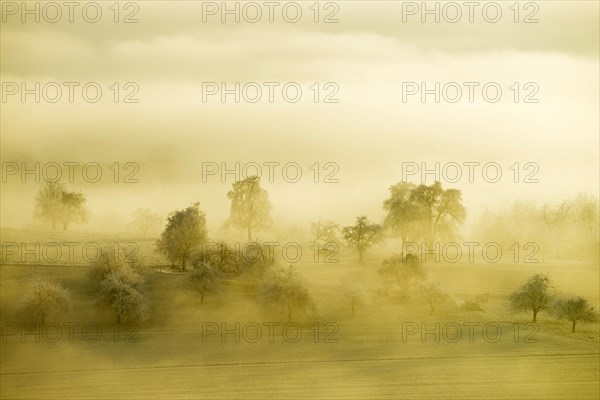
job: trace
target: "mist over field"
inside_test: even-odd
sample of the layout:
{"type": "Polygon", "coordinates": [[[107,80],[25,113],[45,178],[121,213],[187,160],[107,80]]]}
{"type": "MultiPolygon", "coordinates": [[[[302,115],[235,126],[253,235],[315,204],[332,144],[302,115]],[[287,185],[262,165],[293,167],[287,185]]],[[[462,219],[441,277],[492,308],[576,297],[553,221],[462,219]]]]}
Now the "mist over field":
{"type": "Polygon", "coordinates": [[[52,3],[0,1],[1,161],[0,222],[0,399],[266,398],[598,399],[600,379],[599,102],[599,5],[589,1],[487,2],[242,2],[162,1],[52,3]]]}

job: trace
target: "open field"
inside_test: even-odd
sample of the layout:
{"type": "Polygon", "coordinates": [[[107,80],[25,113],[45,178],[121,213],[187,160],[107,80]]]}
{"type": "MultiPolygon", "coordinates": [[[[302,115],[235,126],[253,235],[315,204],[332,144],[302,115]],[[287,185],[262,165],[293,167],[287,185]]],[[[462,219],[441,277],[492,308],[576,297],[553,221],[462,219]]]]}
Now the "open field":
{"type": "Polygon", "coordinates": [[[77,265],[23,265],[3,264],[0,268],[0,309],[3,327],[1,361],[1,398],[39,399],[41,392],[47,399],[117,398],[358,398],[461,399],[466,398],[591,399],[599,397],[600,357],[598,325],[580,325],[575,335],[570,333],[570,324],[540,313],[536,332],[527,314],[511,315],[506,309],[507,294],[534,272],[549,272],[562,291],[582,294],[598,305],[598,265],[582,263],[498,264],[427,264],[431,280],[439,281],[453,298],[430,315],[425,305],[415,300],[401,301],[394,296],[378,297],[380,254],[372,252],[361,266],[351,254],[342,256],[337,264],[317,264],[305,261],[295,264],[317,302],[317,313],[293,318],[299,323],[285,332],[286,321],[283,315],[263,312],[257,305],[255,289],[244,280],[230,279],[225,290],[201,303],[181,286],[180,275],[160,273],[153,265],[140,266],[151,303],[151,318],[134,327],[125,325],[116,336],[113,316],[98,309],[88,283],[88,267],[77,265]],[[38,337],[30,332],[22,336],[22,321],[32,330],[32,320],[21,312],[20,302],[27,283],[36,276],[60,281],[71,293],[72,303],[70,310],[53,315],[48,321],[60,325],[61,335],[53,327],[38,337]],[[350,277],[363,283],[370,293],[368,304],[358,306],[354,318],[340,290],[341,283],[350,277]],[[456,304],[471,300],[484,291],[491,293],[482,311],[465,311],[456,304]],[[95,327],[85,338],[82,333],[86,323],[95,327]],[[440,331],[422,336],[421,330],[435,331],[436,322],[440,324],[440,331]],[[461,326],[462,336],[456,341],[456,324],[461,326]],[[270,333],[267,323],[277,324],[270,333]],[[100,338],[91,339],[101,329],[100,338]],[[257,324],[262,332],[257,339],[257,324]],[[470,334],[466,323],[474,327],[470,334]]]}

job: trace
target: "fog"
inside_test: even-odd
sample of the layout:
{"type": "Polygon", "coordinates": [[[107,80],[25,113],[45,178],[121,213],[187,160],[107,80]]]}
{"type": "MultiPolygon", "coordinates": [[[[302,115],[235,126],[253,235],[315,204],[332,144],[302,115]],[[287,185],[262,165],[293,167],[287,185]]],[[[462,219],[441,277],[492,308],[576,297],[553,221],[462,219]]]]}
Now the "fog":
{"type": "Polygon", "coordinates": [[[439,15],[424,12],[422,2],[278,2],[269,22],[269,6],[261,2],[228,2],[229,15],[221,2],[163,1],[77,4],[70,23],[67,4],[56,3],[62,14],[55,23],[53,4],[30,2],[39,15],[22,11],[23,3],[3,1],[0,43],[1,118],[0,265],[2,341],[1,360],[2,398],[333,398],[441,398],[577,398],[570,385],[578,382],[582,398],[598,396],[599,218],[600,145],[599,6],[597,2],[483,2],[470,11],[465,3],[427,2],[439,15]],[[543,300],[539,309],[522,300],[534,290],[543,300]],[[86,324],[103,332],[98,341],[81,333],[86,324]],[[489,340],[488,324],[501,332],[497,341],[489,340]],[[61,326],[58,340],[50,340],[53,324],[61,326]],[[297,342],[288,336],[287,327],[302,333],[297,342]],[[68,323],[76,330],[70,341],[68,323]]]}

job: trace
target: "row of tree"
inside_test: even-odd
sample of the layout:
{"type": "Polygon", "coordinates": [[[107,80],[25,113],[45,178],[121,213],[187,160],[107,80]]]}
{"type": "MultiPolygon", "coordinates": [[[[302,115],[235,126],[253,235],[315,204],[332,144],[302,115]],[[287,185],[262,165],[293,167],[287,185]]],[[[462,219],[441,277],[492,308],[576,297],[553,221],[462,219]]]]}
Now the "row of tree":
{"type": "Polygon", "coordinates": [[[486,210],[477,226],[477,236],[480,240],[493,241],[509,246],[513,243],[526,243],[534,239],[540,246],[547,257],[599,260],[600,256],[600,241],[599,206],[598,199],[588,195],[581,194],[573,198],[565,200],[555,204],[547,204],[539,205],[533,202],[517,201],[502,209],[496,210],[486,210]]]}
{"type": "Polygon", "coordinates": [[[528,279],[524,284],[511,294],[509,298],[511,310],[515,312],[532,312],[532,321],[537,323],[537,315],[541,312],[545,312],[560,319],[565,319],[572,322],[572,332],[575,332],[577,322],[598,322],[598,314],[590,304],[586,298],[576,295],[567,295],[556,291],[552,285],[550,277],[546,274],[535,274],[528,279]]]}

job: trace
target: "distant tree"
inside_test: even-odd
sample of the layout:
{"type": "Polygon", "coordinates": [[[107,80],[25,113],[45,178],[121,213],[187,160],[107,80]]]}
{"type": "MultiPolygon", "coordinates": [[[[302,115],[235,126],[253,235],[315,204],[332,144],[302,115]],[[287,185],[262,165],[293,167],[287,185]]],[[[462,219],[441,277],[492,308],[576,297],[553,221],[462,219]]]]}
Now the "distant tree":
{"type": "Polygon", "coordinates": [[[394,236],[399,236],[404,244],[410,237],[414,235],[417,228],[420,215],[418,206],[415,202],[412,194],[416,187],[413,183],[401,182],[394,185],[389,188],[390,193],[390,197],[383,202],[383,209],[387,212],[383,226],[387,230],[394,236]]]}
{"type": "Polygon", "coordinates": [[[96,260],[92,263],[89,271],[89,275],[93,285],[95,286],[99,286],[106,280],[111,277],[117,277],[125,283],[134,287],[140,286],[144,279],[128,265],[121,262],[116,255],[115,252],[108,249],[102,249],[96,260]]]}
{"type": "Polygon", "coordinates": [[[588,322],[593,323],[598,322],[598,315],[593,308],[583,296],[565,296],[557,299],[553,306],[553,314],[557,316],[560,319],[564,319],[572,322],[572,328],[571,332],[574,333],[576,328],[576,324],[578,321],[583,322],[588,322]]]}
{"type": "Polygon", "coordinates": [[[355,307],[361,305],[365,304],[367,299],[367,294],[366,290],[363,286],[358,283],[354,282],[347,282],[342,286],[342,291],[344,296],[351,305],[352,312],[352,316],[355,317],[355,307]]]}
{"type": "Polygon", "coordinates": [[[75,222],[85,222],[87,215],[85,207],[86,200],[83,194],[75,192],[71,192],[67,191],[62,183],[48,180],[43,188],[39,190],[35,198],[35,209],[34,218],[52,223],[53,229],[56,229],[57,222],[63,223],[63,230],[67,230],[70,223],[75,222]]]}
{"type": "Polygon", "coordinates": [[[199,210],[199,203],[195,203],[183,210],[172,213],[167,217],[167,225],[162,233],[160,238],[156,243],[158,251],[166,256],[168,260],[172,262],[174,266],[178,265],[178,269],[185,270],[193,249],[207,239],[206,220],[205,213],[199,210]]]}
{"type": "Polygon", "coordinates": [[[425,280],[427,274],[422,262],[418,256],[414,254],[406,254],[408,255],[396,254],[398,255],[393,255],[388,259],[384,260],[378,272],[388,288],[394,285],[400,286],[401,290],[405,292],[410,288],[414,286],[417,282],[425,280]]]}
{"type": "Polygon", "coordinates": [[[320,253],[324,253],[328,255],[333,255],[339,252],[339,246],[341,242],[339,235],[340,229],[339,225],[331,221],[319,221],[311,223],[311,228],[314,243],[317,247],[317,251],[320,253]]]}
{"type": "Polygon", "coordinates": [[[241,272],[241,268],[240,255],[232,248],[224,242],[205,242],[203,245],[201,250],[194,256],[195,262],[201,262],[208,263],[215,266],[221,271],[228,273],[237,273],[241,272]]]}
{"type": "Polygon", "coordinates": [[[208,263],[199,261],[198,262],[194,262],[192,271],[185,277],[187,286],[199,293],[201,302],[203,303],[206,294],[213,293],[219,291],[221,287],[223,279],[223,276],[219,268],[208,263]]]}
{"type": "Polygon", "coordinates": [[[422,294],[429,307],[430,311],[430,316],[438,306],[444,304],[448,298],[448,294],[439,287],[439,285],[432,283],[423,286],[421,289],[422,294]]]}
{"type": "Polygon", "coordinates": [[[268,192],[260,187],[260,179],[256,176],[252,176],[243,180],[233,183],[231,191],[227,193],[227,197],[231,200],[230,215],[227,224],[246,230],[247,234],[247,240],[252,242],[252,233],[254,228],[269,228],[272,224],[270,213],[271,206],[268,199],[268,192]]]}
{"type": "Polygon", "coordinates": [[[461,194],[460,190],[452,189],[444,190],[440,182],[436,182],[431,185],[421,184],[412,191],[410,201],[416,204],[418,207],[419,220],[426,237],[428,248],[433,248],[433,244],[439,233],[445,232],[452,236],[456,234],[456,225],[463,222],[466,217],[466,211],[462,203],[461,194]]]}
{"type": "Polygon", "coordinates": [[[293,267],[290,266],[286,269],[271,272],[263,281],[259,287],[258,292],[259,298],[264,306],[272,308],[283,308],[287,313],[288,322],[292,322],[293,313],[297,311],[310,311],[316,309],[308,290],[299,278],[293,267]]]}
{"type": "Polygon", "coordinates": [[[533,322],[537,322],[537,314],[541,311],[549,311],[553,300],[551,281],[547,274],[538,273],[530,277],[527,282],[510,295],[509,299],[510,303],[510,309],[515,312],[533,311],[533,322]]]}
{"type": "Polygon", "coordinates": [[[148,233],[152,231],[159,226],[162,220],[160,216],[156,214],[151,210],[146,208],[144,209],[141,208],[136,210],[133,214],[133,219],[130,224],[130,228],[134,231],[141,234],[146,237],[148,233]]]}
{"type": "Polygon", "coordinates": [[[552,206],[547,204],[543,206],[543,220],[546,228],[553,238],[552,245],[556,250],[558,258],[561,254],[561,248],[563,244],[563,240],[569,221],[571,210],[571,206],[570,202],[565,200],[556,206],[552,206]]]}
{"type": "Polygon", "coordinates": [[[597,237],[599,226],[599,208],[598,198],[581,193],[572,201],[571,214],[577,226],[581,232],[588,235],[595,233],[597,237]]]}
{"type": "Polygon", "coordinates": [[[114,311],[117,317],[117,323],[119,326],[122,322],[137,321],[145,319],[147,315],[147,305],[144,297],[137,287],[130,284],[123,279],[123,275],[117,272],[112,272],[106,279],[101,282],[100,289],[100,299],[99,304],[108,306],[114,311]]]}
{"type": "Polygon", "coordinates": [[[339,244],[340,240],[338,233],[340,229],[339,225],[332,221],[318,221],[311,223],[311,229],[313,236],[313,240],[322,246],[328,243],[332,243],[339,244]]]}
{"type": "Polygon", "coordinates": [[[27,301],[27,308],[35,315],[39,316],[41,325],[45,325],[45,320],[48,313],[58,308],[66,309],[69,301],[69,296],[67,290],[63,288],[60,284],[44,280],[38,278],[29,285],[30,290],[27,301]]]}
{"type": "Polygon", "coordinates": [[[360,216],[356,218],[356,224],[353,226],[345,226],[342,231],[343,237],[349,246],[352,246],[357,248],[359,256],[359,261],[362,262],[365,251],[377,244],[382,240],[382,227],[377,224],[370,223],[366,216],[360,216]]]}

